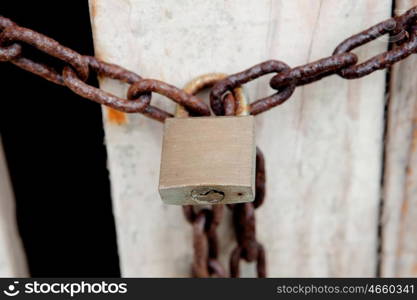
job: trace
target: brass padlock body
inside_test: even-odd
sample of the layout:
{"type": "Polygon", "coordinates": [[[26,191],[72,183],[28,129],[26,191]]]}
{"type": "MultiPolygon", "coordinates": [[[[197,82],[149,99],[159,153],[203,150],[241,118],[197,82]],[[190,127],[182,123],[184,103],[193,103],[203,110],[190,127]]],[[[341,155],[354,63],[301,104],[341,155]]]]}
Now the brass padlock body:
{"type": "Polygon", "coordinates": [[[161,161],[159,190],[162,200],[168,204],[184,205],[209,204],[219,204],[245,202],[253,201],[255,194],[255,160],[256,156],[254,120],[253,116],[240,116],[238,117],[209,117],[187,118],[168,118],[165,123],[161,161]]]}

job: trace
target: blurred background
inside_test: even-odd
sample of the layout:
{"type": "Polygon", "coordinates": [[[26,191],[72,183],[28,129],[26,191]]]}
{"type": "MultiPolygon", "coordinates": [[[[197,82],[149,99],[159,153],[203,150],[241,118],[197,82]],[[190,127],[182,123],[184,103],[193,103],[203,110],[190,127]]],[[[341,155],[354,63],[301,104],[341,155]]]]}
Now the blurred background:
{"type": "MultiPolygon", "coordinates": [[[[106,155],[100,105],[86,100],[65,89],[4,62],[0,66],[2,80],[0,118],[0,132],[16,201],[18,226],[26,253],[30,275],[37,277],[116,277],[120,275],[113,217],[111,207],[109,180],[106,165],[106,155]]],[[[0,15],[11,19],[20,25],[38,31],[83,54],[94,55],[88,7],[88,1],[71,1],[64,4],[62,1],[1,1],[0,15]]],[[[45,55],[28,47],[23,50],[33,58],[56,63],[45,55]]]]}

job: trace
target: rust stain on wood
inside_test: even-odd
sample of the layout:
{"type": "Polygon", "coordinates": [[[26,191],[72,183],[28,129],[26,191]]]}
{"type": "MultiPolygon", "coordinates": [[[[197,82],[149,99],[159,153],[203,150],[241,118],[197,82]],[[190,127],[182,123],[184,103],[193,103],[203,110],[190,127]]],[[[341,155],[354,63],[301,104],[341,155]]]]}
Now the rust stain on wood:
{"type": "Polygon", "coordinates": [[[97,6],[96,0],[92,0],[91,2],[90,0],[90,14],[92,19],[96,17],[97,10],[96,8],[96,4],[97,6]]]}
{"type": "Polygon", "coordinates": [[[120,125],[125,124],[127,121],[126,114],[124,113],[111,108],[107,108],[107,119],[109,123],[120,125]]]}

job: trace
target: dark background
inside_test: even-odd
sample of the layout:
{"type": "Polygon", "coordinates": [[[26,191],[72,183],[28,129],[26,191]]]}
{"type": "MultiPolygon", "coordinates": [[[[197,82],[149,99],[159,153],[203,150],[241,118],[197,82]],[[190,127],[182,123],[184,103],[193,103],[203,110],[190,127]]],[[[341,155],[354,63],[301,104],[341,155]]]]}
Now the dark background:
{"type": "MultiPolygon", "coordinates": [[[[110,190],[106,160],[101,112],[99,105],[75,95],[64,87],[56,85],[7,63],[0,63],[1,85],[0,130],[16,198],[18,224],[28,259],[31,275],[35,277],[95,277],[120,276],[114,224],[111,208],[110,190]]],[[[87,1],[16,1],[7,0],[0,3],[0,15],[10,18],[21,26],[30,28],[51,37],[82,54],[94,55],[87,1]]],[[[30,47],[25,47],[23,52],[33,59],[57,64],[57,68],[63,68],[58,63],[30,47]]]]}

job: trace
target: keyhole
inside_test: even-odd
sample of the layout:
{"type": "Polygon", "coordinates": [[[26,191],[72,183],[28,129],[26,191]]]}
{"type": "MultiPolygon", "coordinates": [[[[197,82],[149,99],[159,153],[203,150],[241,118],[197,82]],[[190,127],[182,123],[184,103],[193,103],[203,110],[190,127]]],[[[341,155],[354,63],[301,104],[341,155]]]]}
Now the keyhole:
{"type": "Polygon", "coordinates": [[[224,198],[225,195],[224,192],[213,189],[203,188],[205,189],[193,190],[191,193],[191,198],[195,201],[199,203],[207,204],[208,203],[213,204],[221,202],[224,198]]]}

